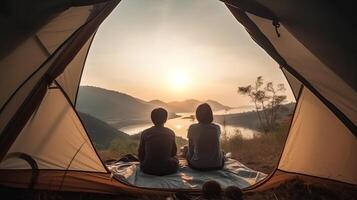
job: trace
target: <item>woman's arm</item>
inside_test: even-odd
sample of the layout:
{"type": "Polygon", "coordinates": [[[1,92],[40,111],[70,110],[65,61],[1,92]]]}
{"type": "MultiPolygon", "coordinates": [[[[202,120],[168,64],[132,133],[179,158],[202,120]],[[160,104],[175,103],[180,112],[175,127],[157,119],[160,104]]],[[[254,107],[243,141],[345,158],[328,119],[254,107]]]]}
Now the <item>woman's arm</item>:
{"type": "Polygon", "coordinates": [[[189,127],[188,132],[187,139],[188,137],[188,146],[187,159],[190,160],[193,155],[194,147],[194,145],[192,141],[192,129],[193,128],[189,127]]]}

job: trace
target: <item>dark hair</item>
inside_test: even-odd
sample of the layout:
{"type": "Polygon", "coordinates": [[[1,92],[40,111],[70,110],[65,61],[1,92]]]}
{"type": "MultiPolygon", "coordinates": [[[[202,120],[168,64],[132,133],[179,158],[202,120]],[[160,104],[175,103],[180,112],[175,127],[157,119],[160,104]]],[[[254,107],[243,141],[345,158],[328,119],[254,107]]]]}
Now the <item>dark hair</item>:
{"type": "Polygon", "coordinates": [[[151,115],[151,119],[154,124],[154,125],[159,126],[163,125],[167,120],[168,113],[165,109],[161,108],[157,108],[153,110],[152,109],[151,115]]]}
{"type": "Polygon", "coordinates": [[[243,198],[243,194],[240,188],[235,186],[230,186],[226,188],[224,192],[225,196],[227,199],[238,200],[242,200],[243,198]]]}
{"type": "Polygon", "coordinates": [[[213,113],[211,107],[206,103],[199,105],[196,110],[196,117],[198,121],[198,122],[208,124],[212,122],[213,120],[213,113]]]}
{"type": "Polygon", "coordinates": [[[215,181],[211,180],[213,181],[208,181],[203,184],[202,189],[203,196],[207,198],[217,197],[220,196],[221,192],[221,187],[219,183],[215,181]]]}

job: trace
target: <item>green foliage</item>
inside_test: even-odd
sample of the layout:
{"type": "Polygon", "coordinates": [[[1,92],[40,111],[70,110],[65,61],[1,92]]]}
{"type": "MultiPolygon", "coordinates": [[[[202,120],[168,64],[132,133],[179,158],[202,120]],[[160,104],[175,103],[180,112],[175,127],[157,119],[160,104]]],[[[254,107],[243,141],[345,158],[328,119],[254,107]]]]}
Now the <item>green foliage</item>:
{"type": "Polygon", "coordinates": [[[128,154],[131,154],[136,155],[138,150],[139,142],[138,140],[128,139],[114,139],[110,144],[108,150],[110,152],[118,157],[128,154]]]}
{"type": "Polygon", "coordinates": [[[181,137],[177,136],[176,135],[175,140],[176,144],[178,149],[179,149],[183,146],[187,145],[188,144],[188,140],[185,139],[181,137]]]}
{"type": "Polygon", "coordinates": [[[231,152],[233,157],[241,162],[251,168],[262,172],[269,173],[274,169],[277,164],[284,145],[288,130],[291,118],[287,120],[283,120],[276,124],[269,134],[262,134],[251,139],[247,139],[243,138],[242,134],[237,129],[237,133],[232,136],[228,137],[222,134],[221,142],[221,146],[224,152],[231,152]]]}
{"type": "Polygon", "coordinates": [[[96,149],[100,150],[104,150],[108,148],[110,144],[111,141],[118,139],[124,140],[130,138],[127,134],[116,129],[105,122],[98,119],[90,115],[85,113],[79,112],[80,117],[84,124],[89,135],[93,142],[96,149]]]}
{"type": "MultiPolygon", "coordinates": [[[[130,154],[137,155],[138,151],[138,147],[140,142],[140,135],[139,134],[135,135],[134,135],[128,139],[115,139],[111,142],[110,143],[109,147],[103,151],[99,152],[100,155],[101,153],[101,158],[104,160],[113,159],[117,159],[122,156],[128,154],[130,154]]],[[[181,146],[187,145],[188,141],[185,139],[181,137],[176,137],[175,139],[178,150],[181,146]]]]}
{"type": "MultiPolygon", "coordinates": [[[[85,125],[90,137],[102,160],[117,159],[123,155],[130,154],[137,155],[138,148],[140,140],[140,134],[132,135],[128,135],[125,133],[118,130],[105,122],[98,119],[85,113],[79,113],[81,118],[85,125]]],[[[187,145],[187,140],[181,137],[176,137],[176,142],[178,149],[182,146],[187,145]]]]}
{"type": "Polygon", "coordinates": [[[270,132],[274,128],[276,121],[277,123],[277,118],[278,112],[281,106],[286,100],[287,96],[282,94],[286,91],[284,84],[278,84],[275,88],[275,85],[271,82],[266,83],[264,88],[261,87],[265,84],[262,76],[258,76],[255,82],[255,86],[250,85],[246,86],[242,86],[238,87],[238,94],[245,95],[249,97],[255,106],[257,115],[259,119],[260,125],[264,132],[270,132]]]}
{"type": "Polygon", "coordinates": [[[230,137],[229,137],[225,134],[222,135],[221,140],[221,147],[224,151],[225,152],[233,152],[231,153],[238,151],[238,149],[244,141],[243,137],[242,136],[238,130],[237,129],[237,133],[230,137]]]}

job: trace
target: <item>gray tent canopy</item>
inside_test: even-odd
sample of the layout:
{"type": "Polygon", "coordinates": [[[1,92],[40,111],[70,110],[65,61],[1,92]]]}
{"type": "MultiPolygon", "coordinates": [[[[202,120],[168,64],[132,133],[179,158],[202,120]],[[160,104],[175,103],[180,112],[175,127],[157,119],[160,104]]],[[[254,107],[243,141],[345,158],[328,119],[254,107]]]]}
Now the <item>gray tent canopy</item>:
{"type": "MultiPolygon", "coordinates": [[[[31,1],[21,0],[5,0],[0,9],[0,24],[2,28],[0,36],[0,115],[0,185],[15,187],[73,191],[111,193],[126,192],[144,192],[148,193],[167,192],[167,190],[154,190],[134,187],[112,178],[110,173],[100,159],[74,107],[85,60],[97,29],[102,22],[121,0],[56,0],[52,1],[38,0],[31,1]]],[[[270,184],[275,177],[292,174],[340,182],[357,186],[357,158],[355,154],[357,150],[357,93],[355,36],[357,32],[355,24],[346,5],[321,1],[293,1],[275,2],[260,0],[223,0],[233,15],[246,29],[254,41],[279,63],[297,99],[297,105],[284,149],[276,171],[262,183],[247,189],[256,189],[270,184]]]]}

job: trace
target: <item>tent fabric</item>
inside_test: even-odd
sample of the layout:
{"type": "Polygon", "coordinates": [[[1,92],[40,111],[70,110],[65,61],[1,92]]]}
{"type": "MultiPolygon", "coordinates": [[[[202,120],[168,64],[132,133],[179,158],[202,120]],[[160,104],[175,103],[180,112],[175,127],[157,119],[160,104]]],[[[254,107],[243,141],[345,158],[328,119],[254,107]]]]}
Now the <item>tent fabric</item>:
{"type": "MultiPolygon", "coordinates": [[[[80,171],[47,170],[39,170],[34,179],[34,174],[32,170],[0,170],[0,183],[5,186],[19,188],[28,188],[30,180],[33,179],[36,183],[33,189],[52,191],[64,191],[83,192],[98,193],[119,195],[126,194],[133,194],[152,195],[156,196],[160,195],[164,196],[168,196],[177,191],[178,190],[166,189],[153,189],[131,186],[120,182],[107,173],[84,172],[80,171]]],[[[329,185],[334,188],[347,188],[352,190],[356,189],[356,186],[345,184],[337,183],[334,181],[313,177],[306,175],[290,173],[278,170],[276,170],[270,178],[264,181],[250,187],[249,192],[262,191],[273,188],[290,180],[299,179],[311,183],[329,185]]],[[[194,189],[195,190],[180,190],[187,192],[196,193],[199,191],[194,189]]]]}
{"type": "MultiPolygon", "coordinates": [[[[283,67],[287,70],[307,87],[334,112],[337,117],[357,136],[357,127],[353,121],[357,118],[351,119],[350,117],[355,115],[355,109],[349,110],[345,107],[351,107],[351,105],[345,105],[344,100],[351,101],[355,98],[355,91],[350,91],[349,86],[345,83],[341,82],[344,86],[340,89],[332,87],[333,90],[329,91],[331,95],[334,91],[336,95],[340,94],[339,92],[347,88],[345,92],[349,91],[351,92],[342,96],[334,96],[332,100],[343,99],[338,106],[333,103],[330,98],[321,93],[328,90],[324,86],[325,91],[320,91],[315,88],[308,73],[302,75],[297,69],[304,69],[305,72],[312,72],[316,71],[315,66],[311,65],[307,66],[301,65],[297,67],[289,65],[285,58],[281,56],[277,49],[270,40],[275,40],[288,54],[286,55],[294,57],[296,51],[289,51],[289,44],[280,43],[278,39],[282,37],[280,30],[284,25],[274,26],[274,22],[255,16],[254,17],[262,20],[268,29],[265,30],[260,28],[253,20],[248,17],[249,13],[247,14],[241,9],[227,5],[233,15],[245,28],[255,42],[259,45],[275,60],[283,67]],[[265,31],[274,37],[269,37],[265,35],[265,31]],[[340,107],[346,108],[342,112],[340,107]],[[349,112],[350,116],[344,112],[349,112]]],[[[317,71],[320,70],[321,74],[326,71],[332,71],[324,66],[317,66],[317,71]]],[[[331,79],[338,78],[335,74],[331,73],[329,75],[331,79]]],[[[304,53],[304,49],[299,49],[303,51],[298,53],[303,54],[311,54],[308,50],[304,53]]],[[[292,38],[288,41],[296,41],[296,38],[292,38]]],[[[303,46],[299,42],[294,46],[303,46]]],[[[307,58],[301,57],[302,61],[307,58]]],[[[312,76],[315,78],[319,76],[312,76]]],[[[335,81],[342,80],[340,79],[335,81]]]]}
{"type": "Polygon", "coordinates": [[[273,12],[264,6],[258,3],[257,1],[253,0],[238,0],[240,1],[234,0],[220,0],[223,2],[227,5],[235,7],[240,9],[254,14],[261,17],[272,20],[277,20],[277,18],[273,12]]]}
{"type": "Polygon", "coordinates": [[[67,38],[77,30],[80,26],[84,24],[89,20],[90,20],[94,13],[98,12],[93,5],[88,6],[78,7],[73,7],[60,14],[49,23],[42,27],[40,31],[36,35],[39,41],[48,53],[48,54],[52,54],[64,41],[67,38]]]}
{"type": "Polygon", "coordinates": [[[300,90],[301,90],[302,84],[301,82],[290,73],[284,68],[281,68],[286,78],[293,93],[296,100],[298,98],[300,90]]]}
{"type": "Polygon", "coordinates": [[[292,66],[297,72],[303,76],[325,97],[351,119],[354,124],[357,124],[357,105],[353,102],[357,102],[357,92],[343,79],[336,74],[317,57],[313,54],[302,44],[281,24],[279,28],[280,37],[278,37],[274,27],[271,23],[271,21],[248,13],[249,18],[256,24],[274,46],[281,56],[284,58],[288,65],[292,66]]]}
{"type": "MultiPolygon", "coordinates": [[[[3,29],[0,33],[0,109],[0,184],[9,186],[56,190],[100,192],[114,194],[124,191],[128,192],[165,193],[169,189],[145,189],[122,183],[112,178],[98,156],[74,108],[78,86],[86,57],[95,33],[101,23],[121,0],[69,0],[39,1],[6,0],[0,10],[0,24],[3,29]]],[[[356,124],[357,120],[357,82],[355,78],[356,70],[356,28],[351,7],[337,3],[304,0],[300,1],[273,2],[264,0],[223,0],[236,19],[244,26],[254,41],[279,63],[298,101],[291,128],[277,170],[260,185],[264,187],[283,177],[301,176],[342,182],[357,185],[357,161],[355,157],[357,132],[356,124]]]]}
{"type": "Polygon", "coordinates": [[[28,38],[22,45],[17,48],[15,52],[0,60],[0,66],[2,66],[0,69],[0,105],[2,108],[5,103],[20,85],[23,81],[27,79],[42,63],[48,56],[46,52],[45,54],[34,38],[28,38]],[[10,80],[6,79],[6,76],[12,77],[10,80]]]}
{"type": "MultiPolygon", "coordinates": [[[[42,66],[42,65],[61,44],[82,25],[87,21],[92,12],[98,11],[91,6],[87,6],[85,7],[77,7],[68,9],[50,21],[38,30],[34,35],[30,37],[11,51],[7,52],[6,56],[0,59],[0,70],[0,107],[2,107],[5,103],[21,84],[37,70],[42,66]],[[12,77],[10,80],[5,77],[12,77]]],[[[19,31],[16,29],[14,30],[8,30],[14,32],[19,31]]],[[[4,31],[7,31],[5,27],[4,31]]]]}
{"type": "Polygon", "coordinates": [[[306,88],[304,88],[298,102],[295,114],[285,148],[278,167],[279,169],[291,172],[295,172],[342,181],[353,184],[357,184],[357,158],[355,154],[357,151],[357,139],[342,122],[338,120],[330,110],[315,96],[306,88]]]}
{"type": "Polygon", "coordinates": [[[57,77],[61,74],[67,65],[75,56],[81,48],[94,32],[95,32],[99,25],[111,11],[119,2],[118,0],[117,1],[113,1],[103,4],[96,4],[92,10],[91,19],[90,21],[85,22],[85,27],[83,23],[69,38],[68,37],[56,52],[49,57],[40,67],[47,64],[49,62],[53,62],[47,71],[43,76],[34,89],[27,98],[25,102],[21,105],[16,113],[9,122],[2,132],[2,136],[0,139],[0,159],[2,159],[4,155],[10,147],[12,143],[16,138],[19,132],[38,105],[45,93],[46,87],[57,77]]]}
{"type": "Polygon", "coordinates": [[[31,75],[28,79],[23,82],[10,98],[6,103],[0,113],[0,135],[2,132],[6,125],[6,123],[8,123],[18,110],[20,106],[24,103],[26,99],[31,93],[37,85],[43,78],[50,68],[55,63],[57,59],[60,59],[62,55],[60,54],[62,53],[64,49],[68,48],[68,42],[67,42],[61,46],[57,51],[58,52],[53,53],[50,59],[36,70],[31,75]]]}
{"type": "Polygon", "coordinates": [[[313,176],[296,173],[293,173],[284,171],[277,169],[270,176],[270,177],[259,183],[248,188],[249,192],[259,192],[269,190],[273,188],[275,188],[288,182],[298,180],[304,181],[307,185],[316,185],[324,187],[327,189],[331,189],[332,188],[336,191],[348,191],[348,190],[352,191],[356,191],[357,187],[356,185],[346,184],[348,183],[343,183],[328,179],[313,176]]]}
{"type": "MultiPolygon", "coordinates": [[[[322,0],[314,1],[305,0],[297,1],[272,2],[264,0],[255,0],[261,5],[273,12],[279,19],[282,25],[301,43],[328,68],[345,81],[345,83],[356,91],[357,89],[357,83],[355,76],[357,70],[355,67],[357,63],[356,54],[356,49],[357,41],[355,36],[357,33],[357,22],[354,17],[355,13],[352,2],[327,2],[322,0]]],[[[293,66],[297,68],[300,66],[293,66]]]]}
{"type": "Polygon", "coordinates": [[[202,172],[189,168],[185,160],[180,160],[180,168],[176,173],[164,176],[155,176],[143,173],[140,169],[139,162],[118,162],[107,166],[114,176],[123,181],[131,184],[131,185],[148,188],[158,188],[181,189],[201,189],[203,184],[207,181],[214,180],[218,182],[221,186],[223,188],[233,185],[235,185],[241,188],[245,188],[254,184],[264,179],[267,175],[258,171],[250,169],[238,161],[233,159],[228,159],[225,163],[224,169],[205,172],[202,172]]]}
{"type": "MultiPolygon", "coordinates": [[[[283,64],[282,67],[291,67],[319,92],[319,94],[311,93],[311,98],[315,98],[315,109],[306,109],[304,114],[298,112],[294,114],[301,122],[301,126],[296,126],[294,121],[289,134],[289,138],[284,149],[279,168],[289,172],[297,172],[314,176],[323,177],[353,184],[357,184],[355,177],[356,175],[355,171],[356,165],[354,160],[350,158],[356,150],[356,131],[355,124],[357,120],[356,104],[352,103],[357,101],[357,95],[355,90],[314,55],[302,44],[281,24],[278,29],[279,35],[277,34],[276,30],[271,21],[248,13],[247,15],[252,22],[257,26],[258,30],[254,30],[247,28],[254,40],[261,44],[262,40],[255,38],[259,30],[272,46],[266,44],[262,44],[266,51],[274,56],[277,61],[283,64]],[[345,124],[331,112],[321,100],[314,95],[321,95],[344,113],[353,124],[347,128],[345,124]],[[329,157],[329,153],[334,145],[339,150],[334,153],[334,157],[329,157]],[[327,128],[332,136],[327,138],[323,135],[327,128]],[[342,137],[341,144],[336,142],[336,138],[342,137]],[[312,137],[313,141],[307,141],[309,138],[305,133],[312,137]],[[320,137],[327,140],[319,140],[320,137]],[[323,115],[320,122],[320,115],[323,115]],[[323,168],[327,170],[319,170],[323,168]]],[[[297,90],[300,80],[295,81],[287,69],[283,69],[294,91],[298,91],[297,90]]],[[[306,101],[303,105],[311,103],[311,99],[307,100],[303,98],[302,102],[306,101]]],[[[233,9],[233,13],[237,17],[243,17],[238,15],[233,9]]]]}
{"type": "Polygon", "coordinates": [[[56,80],[59,84],[64,90],[66,94],[67,94],[73,105],[75,105],[76,98],[81,77],[84,66],[89,49],[91,43],[94,37],[94,35],[91,36],[91,37],[85,44],[74,58],[68,65],[65,70],[61,75],[56,78],[56,80]]]}
{"type": "MultiPolygon", "coordinates": [[[[91,143],[78,117],[72,107],[62,93],[58,88],[53,88],[48,90],[40,106],[35,112],[21,132],[7,154],[8,155],[15,152],[20,152],[31,156],[37,163],[39,169],[56,169],[106,172],[91,143]]],[[[6,159],[0,164],[0,169],[28,169],[29,165],[16,158],[6,159]]]]}
{"type": "Polygon", "coordinates": [[[78,171],[50,170],[39,170],[33,173],[33,170],[0,170],[0,181],[1,185],[10,187],[21,188],[29,188],[29,183],[33,179],[35,183],[33,189],[53,191],[64,191],[83,192],[98,193],[119,195],[124,194],[131,195],[135,193],[139,193],[143,195],[163,195],[167,196],[176,191],[165,189],[160,190],[156,189],[141,188],[125,184],[118,181],[109,173],[90,172],[78,171]]]}
{"type": "Polygon", "coordinates": [[[27,81],[16,93],[0,113],[0,136],[2,132],[6,125],[15,114],[19,107],[25,100],[30,93],[36,85],[37,82],[39,81],[46,71],[50,65],[46,65],[48,66],[42,68],[27,81]]]}

